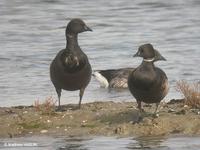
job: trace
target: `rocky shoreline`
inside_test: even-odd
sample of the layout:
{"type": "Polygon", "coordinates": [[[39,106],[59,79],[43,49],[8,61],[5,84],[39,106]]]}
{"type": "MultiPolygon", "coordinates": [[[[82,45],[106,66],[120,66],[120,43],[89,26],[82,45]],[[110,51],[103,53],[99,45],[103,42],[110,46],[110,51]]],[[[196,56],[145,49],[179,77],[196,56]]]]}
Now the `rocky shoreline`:
{"type": "Polygon", "coordinates": [[[168,103],[161,103],[159,117],[153,117],[154,105],[144,105],[145,114],[144,112],[141,117],[136,107],[136,103],[132,102],[95,102],[91,103],[83,104],[81,109],[76,109],[76,105],[71,104],[62,106],[64,111],[60,112],[51,111],[51,113],[44,113],[40,110],[33,106],[1,107],[0,110],[0,138],[33,135],[50,135],[55,136],[59,135],[66,136],[82,136],[89,135],[96,136],[100,135],[109,136],[150,136],[171,135],[175,134],[186,135],[200,135],[200,109],[193,109],[183,103],[183,100],[172,100],[168,103]]]}

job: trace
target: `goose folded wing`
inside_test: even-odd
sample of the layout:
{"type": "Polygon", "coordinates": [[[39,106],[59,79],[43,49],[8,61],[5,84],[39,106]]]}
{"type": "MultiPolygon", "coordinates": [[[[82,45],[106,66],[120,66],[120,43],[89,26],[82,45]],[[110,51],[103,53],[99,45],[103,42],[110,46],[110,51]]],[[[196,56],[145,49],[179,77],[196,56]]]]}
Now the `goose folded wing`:
{"type": "Polygon", "coordinates": [[[87,59],[83,56],[80,55],[80,56],[72,54],[73,53],[67,53],[66,55],[66,53],[62,55],[62,63],[66,71],[70,72],[74,72],[80,70],[86,65],[87,61],[87,59]]]}

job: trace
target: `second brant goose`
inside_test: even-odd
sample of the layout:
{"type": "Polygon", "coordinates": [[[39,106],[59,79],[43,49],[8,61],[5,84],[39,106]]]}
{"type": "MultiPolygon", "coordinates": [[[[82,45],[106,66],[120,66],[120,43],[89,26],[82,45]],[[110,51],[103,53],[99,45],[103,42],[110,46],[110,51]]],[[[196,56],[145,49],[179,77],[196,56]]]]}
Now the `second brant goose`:
{"type": "Polygon", "coordinates": [[[119,68],[121,69],[116,69],[100,70],[95,70],[93,74],[93,75],[99,82],[101,87],[108,88],[128,88],[128,82],[127,84],[129,74],[135,69],[133,68],[119,68]]]}
{"type": "Polygon", "coordinates": [[[60,103],[61,91],[62,89],[70,91],[80,90],[79,97],[80,95],[79,104],[79,109],[81,106],[81,102],[84,91],[89,82],[90,82],[91,76],[92,71],[91,66],[86,55],[81,49],[78,44],[78,33],[84,32],[87,31],[93,31],[80,19],[72,19],[68,24],[66,28],[66,33],[65,31],[67,41],[66,48],[60,51],[57,55],[52,62],[50,66],[50,77],[53,84],[57,92],[59,105],[58,106],[58,110],[60,110],[60,103]]]}
{"type": "Polygon", "coordinates": [[[135,98],[137,102],[139,110],[142,111],[141,102],[150,103],[156,103],[156,109],[154,114],[157,115],[157,112],[160,101],[165,97],[168,92],[169,89],[168,84],[168,79],[164,71],[157,67],[155,67],[154,62],[161,60],[167,60],[156,50],[155,50],[151,44],[145,44],[141,46],[140,46],[137,53],[133,56],[136,57],[142,57],[143,59],[142,63],[132,72],[130,74],[128,78],[128,86],[130,91],[135,98]]]}

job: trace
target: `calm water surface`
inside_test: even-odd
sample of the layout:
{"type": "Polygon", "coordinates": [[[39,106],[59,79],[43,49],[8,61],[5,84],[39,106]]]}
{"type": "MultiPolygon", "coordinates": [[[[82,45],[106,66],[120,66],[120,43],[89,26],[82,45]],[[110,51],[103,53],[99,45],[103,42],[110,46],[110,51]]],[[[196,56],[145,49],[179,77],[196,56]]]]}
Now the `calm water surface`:
{"type": "Polygon", "coordinates": [[[2,139],[0,143],[0,149],[5,150],[11,149],[8,145],[16,144],[17,146],[12,147],[13,150],[47,150],[45,149],[52,150],[199,150],[200,146],[200,137],[178,137],[166,138],[162,137],[136,138],[126,138],[104,137],[99,137],[83,138],[71,137],[73,138],[57,137],[56,138],[43,136],[37,137],[34,136],[32,137],[8,139],[2,139]],[[29,145],[34,145],[36,146],[23,146],[21,145],[29,145]]]}
{"type": "MultiPolygon", "coordinates": [[[[159,62],[155,64],[162,68],[167,74],[169,78],[171,89],[167,99],[174,98],[179,98],[181,95],[177,93],[174,87],[177,80],[184,79],[191,81],[199,81],[200,55],[200,0],[180,0],[166,1],[154,0],[150,1],[140,0],[120,0],[112,1],[102,0],[98,1],[88,0],[78,0],[74,1],[68,0],[1,0],[0,3],[0,91],[0,106],[22,105],[31,105],[36,99],[44,100],[48,95],[57,98],[54,88],[49,79],[49,65],[59,50],[63,49],[66,43],[65,38],[64,29],[59,29],[59,27],[64,26],[69,22],[70,18],[78,17],[83,19],[93,30],[93,32],[82,33],[79,37],[79,44],[88,56],[93,69],[107,69],[123,67],[135,67],[140,64],[141,59],[131,57],[136,52],[139,45],[150,42],[157,49],[167,58],[168,62],[159,62]]],[[[122,100],[129,100],[133,99],[129,92],[126,90],[120,92],[118,91],[103,89],[99,88],[98,82],[92,79],[85,93],[83,102],[100,101],[111,100],[115,101],[122,100]]],[[[78,92],[63,92],[61,104],[71,103],[78,103],[78,92]]]]}

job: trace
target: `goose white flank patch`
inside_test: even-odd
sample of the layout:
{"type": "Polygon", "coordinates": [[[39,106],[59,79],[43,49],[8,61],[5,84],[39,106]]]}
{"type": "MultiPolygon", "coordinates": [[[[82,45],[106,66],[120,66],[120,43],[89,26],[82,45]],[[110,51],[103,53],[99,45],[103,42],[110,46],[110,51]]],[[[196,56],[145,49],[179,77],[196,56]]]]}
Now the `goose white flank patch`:
{"type": "Polygon", "coordinates": [[[101,87],[106,88],[110,87],[109,86],[108,80],[102,75],[98,72],[96,70],[93,74],[93,75],[95,78],[95,79],[99,81],[101,87]]]}
{"type": "Polygon", "coordinates": [[[118,69],[112,69],[102,70],[98,70],[94,71],[93,75],[97,81],[99,81],[101,87],[106,88],[128,88],[128,82],[127,84],[129,74],[135,69],[133,68],[122,68],[118,69]]]}

